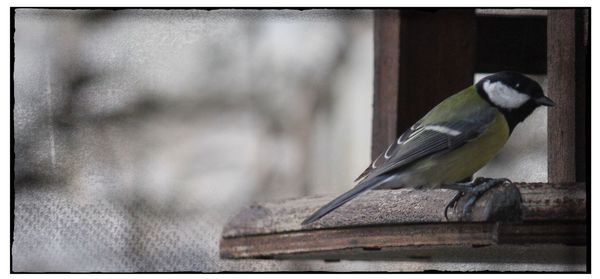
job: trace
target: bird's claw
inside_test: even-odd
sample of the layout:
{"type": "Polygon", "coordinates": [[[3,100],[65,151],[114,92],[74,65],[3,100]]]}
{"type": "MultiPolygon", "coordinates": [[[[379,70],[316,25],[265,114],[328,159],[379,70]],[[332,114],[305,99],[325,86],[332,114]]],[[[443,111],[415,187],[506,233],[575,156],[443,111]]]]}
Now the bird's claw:
{"type": "Polygon", "coordinates": [[[479,177],[467,184],[472,187],[464,187],[462,191],[460,189],[458,194],[449,202],[444,211],[444,215],[447,221],[449,220],[447,216],[447,212],[450,207],[454,208],[461,196],[467,195],[469,196],[463,206],[463,211],[461,216],[460,221],[466,221],[470,220],[472,209],[477,200],[484,194],[489,190],[494,187],[506,183],[512,183],[512,181],[506,178],[501,178],[497,179],[493,178],[485,178],[479,177]]]}
{"type": "Polygon", "coordinates": [[[461,197],[463,196],[463,192],[458,192],[453,198],[446,206],[444,210],[444,216],[447,222],[448,221],[449,221],[448,215],[447,214],[450,207],[454,208],[456,205],[456,204],[460,198],[461,197]]]}

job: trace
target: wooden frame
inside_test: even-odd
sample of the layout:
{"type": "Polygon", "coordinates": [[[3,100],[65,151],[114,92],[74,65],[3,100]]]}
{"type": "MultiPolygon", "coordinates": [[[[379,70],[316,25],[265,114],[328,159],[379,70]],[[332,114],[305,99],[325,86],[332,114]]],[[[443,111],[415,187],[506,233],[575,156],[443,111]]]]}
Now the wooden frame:
{"type": "Polygon", "coordinates": [[[373,159],[377,156],[406,129],[415,122],[432,107],[453,93],[472,84],[474,71],[475,45],[475,9],[454,9],[452,10],[441,10],[433,12],[404,10],[400,11],[377,11],[375,19],[375,85],[372,150],[373,159]],[[420,94],[427,92],[426,97],[420,94]]]}
{"type": "MultiPolygon", "coordinates": [[[[474,72],[493,72],[508,69],[534,74],[547,73],[549,82],[547,95],[558,104],[548,114],[548,172],[549,182],[563,182],[586,181],[589,127],[586,123],[586,111],[589,105],[585,97],[589,95],[589,78],[587,80],[589,19],[587,9],[552,10],[547,13],[534,10],[518,10],[511,15],[509,10],[475,10],[439,11],[434,12],[380,11],[375,20],[375,43],[376,47],[375,66],[375,79],[372,149],[372,158],[376,157],[402,132],[443,98],[471,84],[474,72]],[[467,24],[449,31],[442,23],[436,33],[442,33],[452,41],[461,40],[467,47],[462,49],[454,47],[443,48],[440,56],[460,57],[460,66],[440,71],[430,69],[443,62],[432,57],[436,50],[420,46],[428,44],[423,40],[413,39],[414,32],[435,29],[435,16],[446,20],[450,12],[461,14],[463,22],[477,23],[477,36],[464,35],[473,33],[467,24]],[[432,97],[420,98],[412,92],[426,88],[432,97]],[[427,27],[415,27],[415,17],[428,20],[427,27]],[[451,84],[440,84],[431,89],[431,80],[452,80],[451,84]],[[402,44],[402,36],[409,36],[414,44],[402,44]],[[413,72],[413,65],[431,65],[420,68],[413,72]],[[517,22],[507,30],[502,31],[509,22],[517,22]],[[411,67],[411,75],[405,74],[408,70],[401,67],[411,67]],[[508,43],[500,44],[497,37],[508,43]],[[478,45],[476,52],[471,45],[478,45]],[[458,38],[454,33],[462,33],[458,38]],[[410,56],[409,60],[401,59],[410,56]]],[[[446,42],[442,40],[434,42],[445,46],[446,42]]]]}
{"type": "MultiPolygon", "coordinates": [[[[454,192],[449,190],[422,191],[400,190],[386,190],[372,191],[358,198],[361,202],[351,203],[307,227],[300,226],[301,221],[333,197],[308,198],[268,203],[255,204],[234,217],[224,229],[220,245],[221,257],[231,259],[253,258],[298,259],[324,259],[329,260],[352,259],[370,260],[379,259],[398,259],[411,260],[409,256],[417,254],[427,258],[443,260],[443,249],[463,251],[462,254],[453,255],[455,261],[464,261],[482,256],[491,262],[510,261],[511,247],[526,244],[532,257],[552,244],[554,253],[574,253],[568,260],[574,263],[585,263],[584,246],[587,241],[585,184],[540,184],[524,183],[514,185],[505,185],[504,191],[515,185],[521,196],[519,221],[496,223],[486,219],[511,207],[497,198],[505,196],[502,189],[496,188],[477,201],[473,214],[475,222],[456,222],[456,212],[450,217],[452,221],[444,222],[443,206],[453,197],[454,192]],[[420,246],[426,252],[418,252],[420,246]],[[493,250],[494,256],[486,255],[493,250]],[[478,249],[487,245],[489,249],[478,249]]],[[[544,262],[541,258],[534,262],[544,262]]],[[[531,262],[532,258],[523,262],[531,262]]]]}
{"type": "Polygon", "coordinates": [[[587,151],[586,140],[590,130],[586,128],[586,95],[588,88],[586,79],[587,41],[587,31],[588,19],[584,10],[567,9],[569,10],[551,10],[548,14],[548,96],[558,104],[548,112],[548,143],[549,147],[548,162],[549,182],[585,181],[586,173],[586,163],[587,151]]]}
{"type": "Polygon", "coordinates": [[[507,69],[536,74],[547,73],[549,81],[547,93],[558,105],[548,112],[549,183],[531,183],[509,184],[493,189],[476,202],[473,215],[467,219],[468,223],[454,221],[465,216],[451,212],[451,222],[444,222],[442,211],[455,192],[445,190],[423,191],[398,190],[392,191],[370,191],[359,198],[361,203],[348,203],[318,222],[306,227],[299,226],[301,221],[333,197],[295,199],[276,203],[255,204],[235,217],[224,230],[220,246],[222,258],[326,259],[401,260],[467,261],[573,264],[585,265],[587,258],[589,201],[586,197],[587,159],[589,155],[589,124],[586,120],[586,113],[589,109],[589,11],[584,9],[550,10],[453,9],[449,10],[377,10],[374,23],[375,55],[375,82],[372,141],[372,155],[376,156],[405,129],[443,98],[471,84],[475,71],[492,72],[507,69]],[[518,42],[507,46],[494,43],[492,34],[511,21],[519,21],[524,30],[512,29],[501,36],[513,36],[518,42]],[[523,53],[515,60],[503,52],[523,53]],[[417,92],[429,92],[426,99],[417,92]]]}

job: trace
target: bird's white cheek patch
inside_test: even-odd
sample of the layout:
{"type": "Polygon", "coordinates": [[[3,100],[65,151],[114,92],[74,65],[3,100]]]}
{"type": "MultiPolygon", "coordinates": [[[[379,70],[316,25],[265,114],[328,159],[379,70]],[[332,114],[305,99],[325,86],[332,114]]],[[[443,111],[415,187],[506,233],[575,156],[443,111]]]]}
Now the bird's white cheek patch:
{"type": "Polygon", "coordinates": [[[519,92],[504,84],[500,81],[494,82],[488,80],[484,82],[483,87],[491,102],[495,104],[500,107],[507,109],[514,109],[519,107],[523,104],[529,100],[529,96],[525,94],[519,92]]]}

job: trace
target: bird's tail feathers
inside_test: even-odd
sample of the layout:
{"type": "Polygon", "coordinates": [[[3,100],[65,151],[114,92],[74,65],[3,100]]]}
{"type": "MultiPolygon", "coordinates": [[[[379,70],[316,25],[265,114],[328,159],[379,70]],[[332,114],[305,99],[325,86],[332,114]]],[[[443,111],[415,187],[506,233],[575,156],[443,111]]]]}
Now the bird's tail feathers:
{"type": "Polygon", "coordinates": [[[378,185],[388,177],[381,175],[383,176],[374,177],[370,179],[362,181],[350,190],[339,196],[322,207],[302,222],[302,225],[306,225],[316,221],[329,213],[344,204],[351,200],[361,193],[378,185]]]}

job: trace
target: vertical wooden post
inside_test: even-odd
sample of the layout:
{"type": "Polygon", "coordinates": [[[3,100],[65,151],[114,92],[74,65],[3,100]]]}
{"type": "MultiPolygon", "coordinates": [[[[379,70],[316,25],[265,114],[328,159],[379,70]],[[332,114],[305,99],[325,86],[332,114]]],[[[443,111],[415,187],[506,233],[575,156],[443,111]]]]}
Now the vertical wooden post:
{"type": "Polygon", "coordinates": [[[590,93],[590,83],[589,72],[591,68],[591,62],[589,58],[589,53],[590,49],[589,42],[589,10],[585,9],[578,9],[576,16],[576,28],[577,32],[576,36],[577,46],[576,66],[577,74],[576,103],[575,101],[576,113],[576,154],[575,158],[576,162],[576,181],[582,182],[586,181],[588,173],[587,166],[588,158],[591,158],[588,139],[591,129],[587,114],[590,110],[590,104],[588,100],[590,93]]]}
{"type": "Polygon", "coordinates": [[[372,137],[372,158],[375,159],[386,147],[389,142],[393,141],[397,134],[396,126],[397,120],[398,95],[399,43],[400,27],[398,10],[379,10],[375,12],[374,25],[374,58],[375,62],[374,69],[374,93],[373,114],[372,137]]]}
{"type": "Polygon", "coordinates": [[[473,84],[474,70],[476,22],[474,9],[466,9],[462,10],[440,10],[433,12],[411,11],[401,11],[400,56],[398,114],[398,132],[402,133],[437,104],[447,97],[473,84]]]}
{"type": "Polygon", "coordinates": [[[576,115],[582,108],[576,108],[578,91],[585,90],[585,76],[582,71],[582,64],[583,39],[581,35],[584,29],[577,22],[582,10],[567,9],[563,10],[552,10],[548,12],[548,23],[547,27],[548,47],[548,96],[555,101],[556,106],[548,110],[548,180],[553,183],[564,182],[576,182],[576,159],[585,160],[584,158],[577,158],[576,123],[576,115]]]}
{"type": "Polygon", "coordinates": [[[474,68],[476,23],[474,9],[462,10],[426,10],[378,11],[375,16],[375,79],[372,157],[376,157],[401,133],[415,122],[440,101],[473,83],[474,68]]]}

